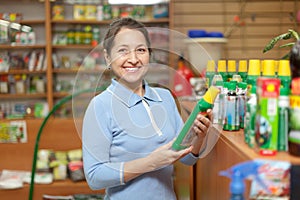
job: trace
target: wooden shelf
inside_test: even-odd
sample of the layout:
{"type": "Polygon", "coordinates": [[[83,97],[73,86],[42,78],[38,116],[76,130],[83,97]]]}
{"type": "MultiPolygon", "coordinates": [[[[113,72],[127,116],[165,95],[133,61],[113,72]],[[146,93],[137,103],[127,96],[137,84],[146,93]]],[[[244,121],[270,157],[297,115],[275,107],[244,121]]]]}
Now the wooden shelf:
{"type": "MultiPolygon", "coordinates": [[[[51,20],[51,23],[56,24],[93,24],[104,25],[108,25],[114,21],[112,20],[101,20],[103,21],[95,20],[81,20],[69,19],[66,19],[62,20],[51,20]]],[[[149,19],[139,19],[142,23],[149,24],[154,24],[169,23],[169,18],[162,18],[154,19],[156,18],[153,18],[149,19]]]]}
{"type": "Polygon", "coordinates": [[[46,47],[46,46],[42,44],[30,45],[17,45],[5,44],[1,44],[0,47],[0,49],[17,49],[15,50],[20,49],[41,49],[46,47]]]}
{"type": "Polygon", "coordinates": [[[84,49],[90,50],[94,48],[96,48],[91,45],[52,45],[52,48],[55,49],[70,49],[68,50],[73,49],[73,50],[84,49]]]}
{"type": "Polygon", "coordinates": [[[23,69],[13,69],[15,70],[10,70],[6,72],[0,72],[0,75],[15,74],[43,74],[47,72],[45,71],[35,71],[37,70],[31,71],[23,69]]]}
{"type": "Polygon", "coordinates": [[[39,19],[41,20],[37,19],[33,19],[31,20],[21,20],[20,22],[16,22],[18,23],[26,25],[30,25],[43,24],[46,22],[44,19],[39,19]]]}
{"type": "Polygon", "coordinates": [[[0,94],[0,99],[2,100],[15,99],[13,100],[18,99],[38,99],[45,98],[48,96],[44,93],[40,94],[35,93],[37,94],[0,94]]]}

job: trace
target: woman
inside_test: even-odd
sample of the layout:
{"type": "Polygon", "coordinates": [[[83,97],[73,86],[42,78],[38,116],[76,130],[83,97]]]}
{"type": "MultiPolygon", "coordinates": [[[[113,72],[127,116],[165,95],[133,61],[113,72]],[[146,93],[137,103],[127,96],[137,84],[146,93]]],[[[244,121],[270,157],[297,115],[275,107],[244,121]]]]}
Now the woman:
{"type": "Polygon", "coordinates": [[[149,37],[144,25],[131,18],[122,18],[112,23],[104,39],[104,49],[105,59],[115,76],[110,86],[103,92],[92,99],[86,111],[83,124],[83,155],[84,169],[87,181],[90,187],[95,190],[105,188],[106,192],[105,199],[164,199],[169,200],[176,199],[172,183],[173,163],[180,159],[184,164],[192,165],[197,162],[202,143],[210,124],[210,120],[199,114],[195,120],[193,129],[197,135],[192,146],[180,151],[175,151],[171,149],[172,142],[180,131],[183,123],[171,93],[166,89],[150,87],[145,81],[144,77],[148,69],[151,52],[149,37]]]}

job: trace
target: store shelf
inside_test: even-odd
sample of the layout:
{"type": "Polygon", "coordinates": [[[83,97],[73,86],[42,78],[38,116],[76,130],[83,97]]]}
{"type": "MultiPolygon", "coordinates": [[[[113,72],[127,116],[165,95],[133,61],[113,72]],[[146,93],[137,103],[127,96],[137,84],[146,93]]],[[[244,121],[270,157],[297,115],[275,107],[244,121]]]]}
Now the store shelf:
{"type": "Polygon", "coordinates": [[[52,48],[55,49],[75,49],[73,50],[85,49],[90,50],[94,48],[92,45],[72,45],[68,44],[70,45],[52,45],[52,48]]]}
{"type": "MultiPolygon", "coordinates": [[[[291,155],[287,152],[279,152],[274,156],[264,156],[260,155],[247,145],[244,140],[244,130],[242,129],[238,131],[221,131],[219,140],[221,140],[225,142],[230,148],[235,150],[237,154],[237,156],[241,157],[243,159],[247,160],[252,159],[250,160],[257,159],[262,159],[279,160],[286,161],[290,162],[294,164],[300,164],[300,157],[296,157],[292,155],[291,155]]],[[[190,111],[192,111],[194,106],[196,105],[196,102],[192,101],[183,101],[182,104],[184,108],[190,111]]]]}
{"type": "Polygon", "coordinates": [[[26,100],[31,99],[29,100],[36,99],[40,99],[45,98],[48,96],[45,93],[43,94],[0,94],[0,99],[3,100],[9,100],[7,99],[11,100],[22,99],[26,100]]]}
{"type": "MultiPolygon", "coordinates": [[[[95,20],[81,20],[69,19],[65,19],[63,20],[51,20],[51,23],[56,24],[90,24],[105,25],[109,25],[114,20],[101,20],[103,21],[95,20]]],[[[159,18],[157,19],[139,19],[139,21],[146,24],[151,23],[149,24],[154,24],[169,23],[169,18],[159,18]]]]}
{"type": "Polygon", "coordinates": [[[13,69],[15,70],[10,70],[6,72],[0,72],[0,75],[16,74],[43,74],[47,72],[42,70],[41,71],[37,71],[37,70],[32,71],[21,69],[13,69]]]}
{"type": "Polygon", "coordinates": [[[19,45],[5,44],[1,44],[0,47],[0,49],[8,49],[6,50],[12,49],[16,50],[21,49],[41,49],[46,47],[47,46],[43,44],[27,45],[19,45]]]}
{"type": "Polygon", "coordinates": [[[41,20],[39,19],[33,19],[31,20],[22,20],[19,22],[18,23],[26,25],[33,25],[44,24],[46,21],[42,19],[41,20]]]}

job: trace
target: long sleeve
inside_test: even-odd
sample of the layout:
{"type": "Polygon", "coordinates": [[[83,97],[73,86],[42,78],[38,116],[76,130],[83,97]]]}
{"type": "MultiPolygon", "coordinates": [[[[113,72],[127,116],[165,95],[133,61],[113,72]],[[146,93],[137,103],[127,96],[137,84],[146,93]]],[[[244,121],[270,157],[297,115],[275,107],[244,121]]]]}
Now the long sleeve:
{"type": "Polygon", "coordinates": [[[115,186],[123,184],[123,162],[116,162],[114,163],[110,162],[109,153],[112,139],[111,132],[109,127],[110,121],[109,123],[110,117],[107,115],[105,110],[99,102],[96,106],[95,100],[91,102],[86,111],[83,123],[82,138],[83,146],[82,144],[83,155],[84,169],[86,178],[89,185],[92,189],[101,189],[107,187],[115,186]]]}

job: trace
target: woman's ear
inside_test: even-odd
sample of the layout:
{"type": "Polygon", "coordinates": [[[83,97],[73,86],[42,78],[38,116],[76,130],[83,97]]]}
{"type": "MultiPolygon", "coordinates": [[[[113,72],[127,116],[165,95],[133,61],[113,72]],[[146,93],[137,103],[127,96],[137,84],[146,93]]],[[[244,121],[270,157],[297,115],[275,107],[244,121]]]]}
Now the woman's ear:
{"type": "Polygon", "coordinates": [[[111,64],[111,60],[109,55],[106,49],[104,49],[104,57],[107,65],[110,65],[111,64]]]}

